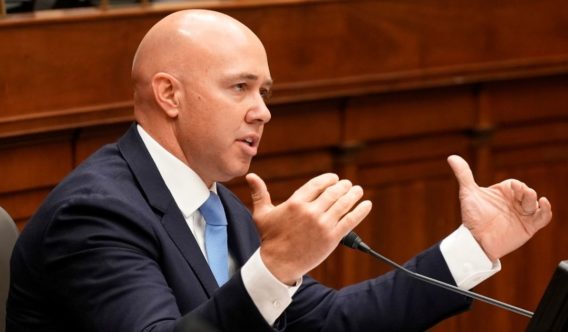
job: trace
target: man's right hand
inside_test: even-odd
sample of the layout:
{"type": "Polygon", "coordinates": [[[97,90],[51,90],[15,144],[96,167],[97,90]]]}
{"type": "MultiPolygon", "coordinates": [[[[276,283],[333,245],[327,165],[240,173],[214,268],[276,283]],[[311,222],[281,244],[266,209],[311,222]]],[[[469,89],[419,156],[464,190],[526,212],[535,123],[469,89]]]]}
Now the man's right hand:
{"type": "Polygon", "coordinates": [[[314,178],[295,191],[293,195],[286,201],[277,206],[273,205],[265,183],[258,175],[251,173],[246,176],[251,193],[253,204],[253,218],[261,237],[260,255],[264,263],[274,276],[285,284],[292,285],[305,274],[317,266],[330,255],[344,236],[361,222],[369,214],[373,204],[367,200],[355,205],[363,196],[363,189],[359,186],[353,186],[349,180],[340,180],[336,174],[327,173],[314,178]]]}

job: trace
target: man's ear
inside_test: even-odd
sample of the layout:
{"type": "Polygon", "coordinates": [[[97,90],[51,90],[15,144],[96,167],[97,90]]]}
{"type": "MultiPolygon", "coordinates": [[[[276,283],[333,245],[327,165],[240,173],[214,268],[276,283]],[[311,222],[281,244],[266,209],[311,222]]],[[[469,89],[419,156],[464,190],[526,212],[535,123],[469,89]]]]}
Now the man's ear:
{"type": "Polygon", "coordinates": [[[158,104],[169,118],[176,118],[179,113],[180,100],[179,102],[181,85],[176,78],[169,74],[163,72],[155,74],[152,78],[152,87],[155,99],[158,104]]]}

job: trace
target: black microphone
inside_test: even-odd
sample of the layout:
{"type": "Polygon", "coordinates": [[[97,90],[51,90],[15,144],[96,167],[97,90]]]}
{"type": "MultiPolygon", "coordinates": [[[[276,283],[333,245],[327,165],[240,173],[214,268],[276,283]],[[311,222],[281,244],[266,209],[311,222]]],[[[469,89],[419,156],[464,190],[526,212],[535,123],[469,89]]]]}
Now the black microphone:
{"type": "Polygon", "coordinates": [[[453,285],[419,274],[408,269],[383,256],[375,251],[369,246],[362,241],[362,240],[355,232],[351,231],[341,240],[341,244],[350,248],[358,250],[371,255],[371,256],[384,262],[394,268],[404,272],[414,278],[433,285],[479,300],[526,317],[532,318],[533,312],[520,308],[511,305],[470,291],[461,289],[453,285]]]}

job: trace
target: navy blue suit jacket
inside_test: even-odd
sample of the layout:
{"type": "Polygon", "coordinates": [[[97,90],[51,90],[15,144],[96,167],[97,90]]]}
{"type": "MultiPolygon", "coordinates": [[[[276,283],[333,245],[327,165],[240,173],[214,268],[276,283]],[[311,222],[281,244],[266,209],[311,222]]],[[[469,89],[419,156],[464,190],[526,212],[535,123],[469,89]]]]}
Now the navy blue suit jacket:
{"type": "MultiPolygon", "coordinates": [[[[117,144],[105,146],[81,165],[56,187],[26,226],[17,243],[12,258],[11,286],[7,309],[7,328],[8,332],[25,331],[171,331],[183,325],[184,317],[198,316],[224,331],[272,331],[259,313],[245,289],[239,271],[220,289],[181,213],[133,125],[117,144]]],[[[306,276],[292,303],[276,323],[276,329],[290,331],[421,331],[442,319],[467,308],[470,302],[467,298],[418,282],[398,273],[391,273],[378,278],[339,290],[331,289],[306,276]]],[[[219,184],[218,191],[227,213],[230,250],[241,267],[259,246],[259,238],[249,211],[227,188],[219,184]]],[[[438,247],[434,246],[408,263],[409,268],[447,282],[454,283],[438,247]]]]}

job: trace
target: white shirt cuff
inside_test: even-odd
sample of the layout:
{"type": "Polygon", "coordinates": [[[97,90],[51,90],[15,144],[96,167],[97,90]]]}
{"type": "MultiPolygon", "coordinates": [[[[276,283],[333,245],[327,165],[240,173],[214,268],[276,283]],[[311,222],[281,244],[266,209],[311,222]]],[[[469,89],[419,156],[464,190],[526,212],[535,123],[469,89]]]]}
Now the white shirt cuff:
{"type": "Polygon", "coordinates": [[[440,245],[440,249],[445,260],[456,283],[459,288],[467,290],[471,289],[501,270],[501,264],[498,259],[496,263],[491,262],[471,233],[465,226],[461,225],[457,230],[444,239],[440,245]]]}
{"type": "Polygon", "coordinates": [[[269,325],[273,325],[276,320],[284,311],[292,301],[292,297],[301,285],[302,279],[298,280],[294,286],[289,286],[281,282],[267,269],[260,256],[260,249],[259,248],[243,266],[241,269],[241,274],[245,288],[259,311],[269,325]]]}

